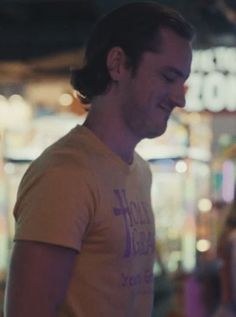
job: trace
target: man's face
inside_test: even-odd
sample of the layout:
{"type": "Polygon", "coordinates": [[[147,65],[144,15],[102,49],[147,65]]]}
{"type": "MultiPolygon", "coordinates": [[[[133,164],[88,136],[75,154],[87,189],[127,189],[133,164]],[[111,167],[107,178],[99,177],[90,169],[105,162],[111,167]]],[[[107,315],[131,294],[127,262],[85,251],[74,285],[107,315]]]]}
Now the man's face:
{"type": "Polygon", "coordinates": [[[177,106],[184,107],[185,103],[184,88],[184,83],[190,72],[192,53],[191,44],[186,40],[168,29],[161,29],[162,43],[161,51],[157,53],[145,51],[139,65],[134,75],[132,75],[131,70],[127,70],[127,76],[122,83],[122,105],[123,117],[128,128],[138,140],[145,138],[151,138],[159,136],[165,132],[167,126],[167,122],[173,109],[177,106]]]}

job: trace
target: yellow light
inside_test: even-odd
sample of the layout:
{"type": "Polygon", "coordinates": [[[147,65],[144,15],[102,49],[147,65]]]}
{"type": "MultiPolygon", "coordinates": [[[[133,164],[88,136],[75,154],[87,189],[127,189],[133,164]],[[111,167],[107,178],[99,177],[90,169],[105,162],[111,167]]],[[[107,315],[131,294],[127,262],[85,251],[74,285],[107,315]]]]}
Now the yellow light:
{"type": "Polygon", "coordinates": [[[6,163],[4,167],[4,171],[8,174],[13,174],[15,171],[15,165],[11,163],[6,163]]]}
{"type": "Polygon", "coordinates": [[[4,107],[7,103],[8,104],[6,97],[2,95],[0,95],[0,106],[4,105],[4,107]]]}
{"type": "Polygon", "coordinates": [[[73,101],[73,97],[69,94],[65,93],[66,94],[62,94],[59,98],[59,102],[61,106],[66,107],[70,106],[73,101]]]}
{"type": "Polygon", "coordinates": [[[176,163],[175,168],[178,173],[185,173],[187,170],[187,165],[185,161],[181,160],[180,160],[176,163]]]}
{"type": "Polygon", "coordinates": [[[17,94],[14,94],[9,97],[9,101],[11,104],[21,102],[25,101],[24,100],[22,96],[17,94]]]}
{"type": "Polygon", "coordinates": [[[209,240],[205,239],[201,239],[197,241],[196,247],[199,252],[205,252],[209,250],[211,246],[211,244],[209,240]]]}
{"type": "Polygon", "coordinates": [[[203,198],[204,199],[200,199],[198,202],[198,208],[200,212],[205,213],[209,212],[210,211],[212,207],[212,203],[209,199],[203,198]]]}
{"type": "Polygon", "coordinates": [[[173,240],[177,239],[179,236],[179,235],[178,231],[173,229],[174,228],[169,228],[168,232],[167,230],[167,235],[168,239],[173,240]]]}

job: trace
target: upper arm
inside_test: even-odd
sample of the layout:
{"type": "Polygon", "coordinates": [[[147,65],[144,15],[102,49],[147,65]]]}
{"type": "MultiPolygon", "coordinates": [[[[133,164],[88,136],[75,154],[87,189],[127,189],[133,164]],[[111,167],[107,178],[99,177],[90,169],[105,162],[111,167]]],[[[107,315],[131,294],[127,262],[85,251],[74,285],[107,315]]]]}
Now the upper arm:
{"type": "Polygon", "coordinates": [[[37,317],[41,316],[48,317],[52,317],[57,316],[58,309],[64,298],[73,269],[76,257],[78,253],[72,249],[50,244],[28,241],[17,241],[14,246],[9,269],[9,273],[7,283],[5,302],[5,317],[37,317]]]}

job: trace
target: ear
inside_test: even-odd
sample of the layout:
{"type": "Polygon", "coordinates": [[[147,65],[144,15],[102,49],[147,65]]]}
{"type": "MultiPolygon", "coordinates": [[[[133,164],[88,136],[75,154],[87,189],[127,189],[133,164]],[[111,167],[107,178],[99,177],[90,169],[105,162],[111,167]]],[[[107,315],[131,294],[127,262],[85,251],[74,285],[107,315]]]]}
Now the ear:
{"type": "Polygon", "coordinates": [[[121,47],[114,47],[108,52],[107,59],[107,65],[108,71],[111,77],[114,81],[119,81],[125,70],[126,72],[127,70],[127,57],[124,51],[121,47]]]}

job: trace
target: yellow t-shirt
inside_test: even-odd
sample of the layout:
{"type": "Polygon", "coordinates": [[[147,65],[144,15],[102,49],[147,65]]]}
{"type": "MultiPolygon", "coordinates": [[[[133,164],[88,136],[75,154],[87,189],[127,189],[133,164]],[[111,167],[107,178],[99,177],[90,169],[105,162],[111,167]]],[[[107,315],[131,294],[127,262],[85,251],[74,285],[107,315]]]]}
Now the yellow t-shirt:
{"type": "Polygon", "coordinates": [[[150,199],[151,174],[147,163],[135,153],[134,160],[131,166],[127,164],[100,141],[91,131],[84,127],[77,126],[64,137],[50,147],[36,160],[32,164],[24,176],[19,188],[17,201],[14,212],[16,220],[16,227],[15,240],[27,240],[43,242],[72,248],[78,251],[74,273],[69,285],[60,317],[151,317],[153,290],[153,262],[155,242],[154,222],[150,199]]]}

